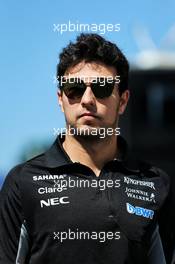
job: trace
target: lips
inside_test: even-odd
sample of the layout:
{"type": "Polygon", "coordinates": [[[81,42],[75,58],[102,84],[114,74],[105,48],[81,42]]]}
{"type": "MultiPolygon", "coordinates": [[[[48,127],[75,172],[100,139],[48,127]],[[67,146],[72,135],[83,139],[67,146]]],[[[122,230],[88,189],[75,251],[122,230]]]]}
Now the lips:
{"type": "Polygon", "coordinates": [[[97,117],[97,116],[91,113],[85,113],[81,115],[80,116],[80,117],[87,116],[97,117]]]}

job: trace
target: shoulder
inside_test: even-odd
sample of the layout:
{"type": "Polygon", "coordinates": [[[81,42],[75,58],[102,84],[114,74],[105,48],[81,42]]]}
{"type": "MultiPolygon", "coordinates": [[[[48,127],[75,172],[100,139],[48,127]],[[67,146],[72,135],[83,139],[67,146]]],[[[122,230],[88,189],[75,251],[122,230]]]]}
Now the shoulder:
{"type": "Polygon", "coordinates": [[[8,190],[9,188],[13,188],[14,185],[17,189],[18,188],[20,184],[21,178],[26,172],[30,171],[30,169],[38,166],[41,164],[42,164],[44,157],[44,152],[43,154],[36,156],[33,158],[26,161],[22,163],[18,164],[11,169],[10,170],[7,174],[5,178],[4,183],[2,187],[2,190],[3,192],[8,190]]]}
{"type": "Polygon", "coordinates": [[[170,178],[168,174],[162,169],[153,164],[146,161],[140,160],[138,160],[138,166],[140,173],[141,176],[144,177],[152,178],[156,178],[162,181],[162,183],[168,187],[170,183],[170,178]]]}
{"type": "Polygon", "coordinates": [[[155,165],[150,162],[137,158],[136,158],[132,155],[126,162],[122,162],[122,167],[123,173],[128,177],[125,177],[128,182],[132,180],[136,180],[135,185],[142,186],[143,189],[153,190],[154,194],[159,202],[159,206],[163,204],[167,198],[170,192],[170,186],[171,184],[169,175],[162,169],[159,167],[155,165]]]}
{"type": "Polygon", "coordinates": [[[139,164],[139,169],[141,178],[146,181],[147,180],[149,180],[153,182],[155,187],[155,190],[160,199],[160,202],[163,201],[161,202],[165,201],[168,196],[170,191],[170,187],[171,183],[169,175],[162,169],[153,164],[149,163],[150,162],[142,161],[141,160],[137,163],[139,164]]]}

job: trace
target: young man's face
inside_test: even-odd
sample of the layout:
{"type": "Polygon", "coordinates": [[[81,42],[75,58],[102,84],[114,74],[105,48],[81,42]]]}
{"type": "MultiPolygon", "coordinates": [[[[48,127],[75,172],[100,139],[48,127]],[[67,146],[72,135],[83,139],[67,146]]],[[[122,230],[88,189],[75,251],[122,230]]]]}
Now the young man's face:
{"type": "MultiPolygon", "coordinates": [[[[112,93],[109,97],[103,98],[96,98],[92,91],[90,86],[87,81],[87,86],[85,91],[81,98],[75,99],[71,99],[66,96],[64,92],[61,95],[60,91],[58,92],[59,102],[61,106],[62,111],[64,112],[67,126],[80,129],[84,131],[87,129],[89,135],[91,130],[102,128],[110,128],[114,129],[117,127],[119,115],[123,113],[126,107],[129,97],[129,92],[127,89],[120,97],[118,90],[118,85],[116,83],[112,93]]],[[[72,67],[68,68],[64,76],[67,76],[69,78],[82,78],[86,80],[94,79],[94,75],[96,77],[115,78],[117,74],[115,68],[107,66],[103,64],[96,62],[92,62],[86,63],[83,61],[78,64],[72,67]]],[[[105,88],[102,85],[100,88],[101,89],[105,88]]]]}

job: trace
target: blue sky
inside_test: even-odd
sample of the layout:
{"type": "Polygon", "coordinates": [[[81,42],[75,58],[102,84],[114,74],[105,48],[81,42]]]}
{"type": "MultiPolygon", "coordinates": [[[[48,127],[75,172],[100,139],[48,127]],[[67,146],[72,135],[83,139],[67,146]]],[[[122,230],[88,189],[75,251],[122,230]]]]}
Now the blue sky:
{"type": "Polygon", "coordinates": [[[0,87],[1,91],[0,116],[1,123],[0,134],[0,142],[1,146],[0,157],[0,174],[4,174],[13,166],[19,162],[21,153],[33,143],[38,144],[46,140],[51,143],[54,139],[53,128],[64,127],[64,118],[57,104],[56,90],[56,86],[53,82],[53,77],[55,73],[58,60],[58,55],[61,50],[70,40],[74,40],[78,32],[68,32],[61,34],[54,30],[54,24],[68,23],[69,20],[73,23],[120,24],[120,32],[108,32],[103,36],[109,39],[116,42],[130,60],[134,59],[139,50],[133,33],[135,28],[139,27],[148,29],[153,40],[158,47],[166,33],[175,22],[174,9],[175,11],[175,1],[171,0],[124,1],[118,0],[105,1],[93,0],[84,1],[34,0],[27,1],[17,0],[18,1],[1,0],[0,5],[0,34],[1,38],[0,45],[0,87]]]}

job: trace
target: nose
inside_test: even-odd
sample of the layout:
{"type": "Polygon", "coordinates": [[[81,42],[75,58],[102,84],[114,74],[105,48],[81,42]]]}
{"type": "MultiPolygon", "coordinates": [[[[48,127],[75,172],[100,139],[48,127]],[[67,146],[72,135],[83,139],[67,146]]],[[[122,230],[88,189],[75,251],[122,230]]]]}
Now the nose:
{"type": "Polygon", "coordinates": [[[81,99],[81,103],[83,106],[90,105],[94,105],[95,103],[95,96],[93,92],[92,91],[90,86],[87,86],[85,91],[81,99]]]}

